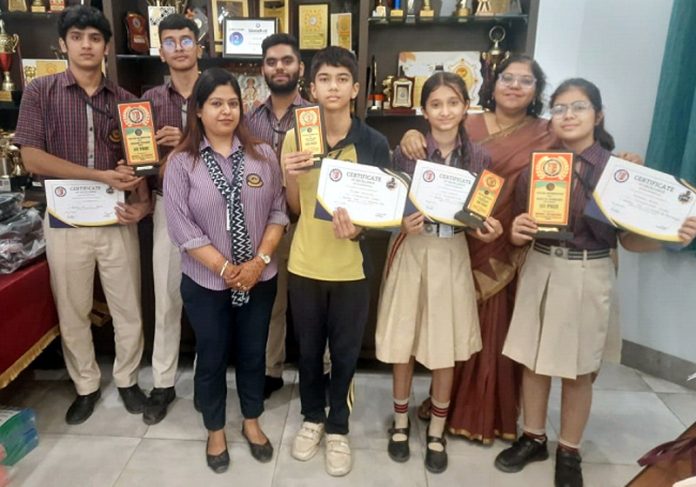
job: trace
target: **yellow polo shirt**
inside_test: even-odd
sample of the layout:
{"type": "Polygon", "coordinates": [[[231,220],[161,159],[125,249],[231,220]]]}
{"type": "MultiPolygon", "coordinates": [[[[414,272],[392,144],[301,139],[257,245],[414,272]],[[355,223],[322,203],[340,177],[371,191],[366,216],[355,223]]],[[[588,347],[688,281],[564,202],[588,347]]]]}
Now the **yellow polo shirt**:
{"type": "MultiPolygon", "coordinates": [[[[325,281],[350,281],[364,279],[363,258],[359,243],[346,239],[339,239],[334,236],[333,222],[318,219],[314,217],[320,169],[315,168],[297,177],[299,187],[301,212],[291,246],[288,265],[289,272],[308,278],[325,281]]],[[[349,144],[328,153],[328,157],[357,163],[357,152],[354,144],[349,144]]],[[[293,128],[286,133],[281,153],[297,152],[293,128]]]]}

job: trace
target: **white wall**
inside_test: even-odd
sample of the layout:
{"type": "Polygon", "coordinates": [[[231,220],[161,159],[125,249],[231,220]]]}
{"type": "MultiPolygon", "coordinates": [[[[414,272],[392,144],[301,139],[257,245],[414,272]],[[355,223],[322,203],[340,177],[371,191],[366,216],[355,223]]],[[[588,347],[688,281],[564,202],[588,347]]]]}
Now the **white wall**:
{"type": "MultiPolygon", "coordinates": [[[[616,139],[617,149],[636,152],[645,157],[651,126],[667,32],[673,1],[669,0],[540,0],[535,56],[547,74],[549,81],[548,95],[564,79],[577,76],[584,77],[596,83],[602,92],[608,129],[616,139]]],[[[638,255],[621,252],[619,282],[622,330],[625,339],[696,363],[696,256],[662,252],[648,255],[638,255]]]]}

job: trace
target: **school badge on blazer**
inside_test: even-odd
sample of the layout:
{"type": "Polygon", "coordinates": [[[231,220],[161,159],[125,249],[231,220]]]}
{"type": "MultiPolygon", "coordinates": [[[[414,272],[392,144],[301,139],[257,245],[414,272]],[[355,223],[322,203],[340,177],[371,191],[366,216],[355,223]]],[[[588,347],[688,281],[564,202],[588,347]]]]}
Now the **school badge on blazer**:
{"type": "Polygon", "coordinates": [[[120,132],[118,128],[114,129],[110,132],[108,137],[111,142],[117,144],[121,143],[122,139],[120,132]]]}
{"type": "Polygon", "coordinates": [[[263,181],[259,175],[254,173],[250,173],[252,174],[247,175],[246,180],[247,185],[250,187],[255,188],[259,188],[263,186],[263,181]]]}

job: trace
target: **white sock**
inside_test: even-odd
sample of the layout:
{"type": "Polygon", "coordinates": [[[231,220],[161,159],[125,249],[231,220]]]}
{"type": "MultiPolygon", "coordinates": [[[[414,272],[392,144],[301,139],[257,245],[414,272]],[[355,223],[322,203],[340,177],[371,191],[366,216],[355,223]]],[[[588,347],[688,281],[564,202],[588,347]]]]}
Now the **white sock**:
{"type": "MultiPolygon", "coordinates": [[[[431,415],[430,424],[428,430],[428,436],[442,437],[444,433],[447,418],[448,410],[450,402],[442,403],[436,400],[431,395],[431,415]]],[[[435,451],[443,451],[444,449],[443,445],[439,443],[429,443],[428,448],[435,451]]]]}
{"type": "MultiPolygon", "coordinates": [[[[394,408],[394,428],[400,429],[408,427],[408,410],[409,398],[401,399],[393,398],[394,408]]],[[[406,441],[407,439],[406,435],[402,434],[395,434],[392,438],[396,441],[406,441]]]]}

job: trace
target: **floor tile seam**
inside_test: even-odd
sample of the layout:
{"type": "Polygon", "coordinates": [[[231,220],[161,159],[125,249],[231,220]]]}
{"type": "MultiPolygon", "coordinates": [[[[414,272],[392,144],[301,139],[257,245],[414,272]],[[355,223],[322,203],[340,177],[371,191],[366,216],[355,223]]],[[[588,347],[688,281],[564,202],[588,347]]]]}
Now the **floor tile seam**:
{"type": "Polygon", "coordinates": [[[115,480],[111,485],[111,487],[115,487],[119,482],[121,478],[124,474],[130,462],[133,458],[138,448],[142,443],[143,439],[140,438],[137,445],[133,448],[128,458],[124,464],[118,476],[115,480]]]}
{"type": "Polygon", "coordinates": [[[681,393],[656,393],[661,402],[662,402],[675,417],[684,427],[688,427],[691,426],[691,425],[681,419],[675,410],[666,402],[662,396],[673,395],[681,395],[681,393]]]}

